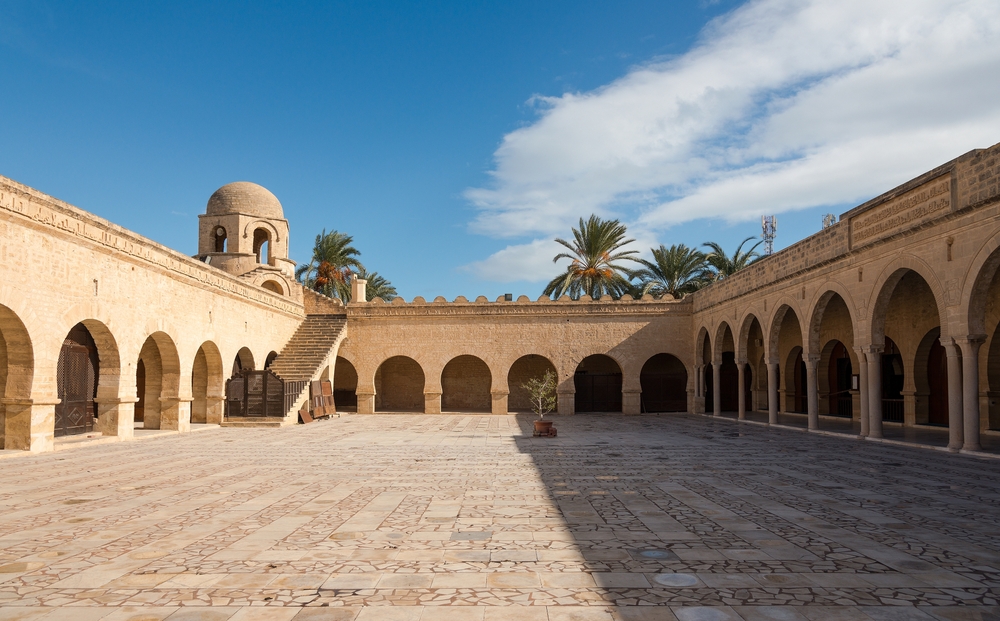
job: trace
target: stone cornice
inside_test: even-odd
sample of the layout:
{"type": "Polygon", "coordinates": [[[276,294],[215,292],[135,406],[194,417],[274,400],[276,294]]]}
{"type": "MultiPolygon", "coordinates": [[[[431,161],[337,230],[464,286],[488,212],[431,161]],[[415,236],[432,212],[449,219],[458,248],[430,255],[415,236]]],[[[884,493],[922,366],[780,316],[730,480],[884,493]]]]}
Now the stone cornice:
{"type": "Polygon", "coordinates": [[[488,316],[503,317],[574,317],[644,316],[689,315],[692,311],[692,305],[688,300],[676,301],[647,300],[541,301],[495,302],[450,302],[438,301],[430,303],[416,301],[411,303],[399,302],[389,303],[379,302],[360,304],[348,304],[346,308],[349,320],[409,317],[429,318],[480,317],[488,316]]]}
{"type": "Polygon", "coordinates": [[[92,214],[0,175],[0,212],[12,217],[27,219],[36,227],[49,229],[55,233],[72,236],[81,243],[91,245],[113,253],[124,255],[135,262],[166,273],[171,276],[196,281],[199,285],[291,315],[304,316],[302,306],[264,289],[248,285],[245,281],[207,265],[92,214]]]}

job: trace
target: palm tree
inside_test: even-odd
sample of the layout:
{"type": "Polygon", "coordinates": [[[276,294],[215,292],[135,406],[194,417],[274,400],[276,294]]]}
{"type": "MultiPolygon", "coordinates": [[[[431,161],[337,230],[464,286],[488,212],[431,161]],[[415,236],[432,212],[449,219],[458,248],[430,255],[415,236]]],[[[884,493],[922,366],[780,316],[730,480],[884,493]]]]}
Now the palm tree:
{"type": "Polygon", "coordinates": [[[571,260],[566,272],[550,281],[543,294],[558,298],[566,293],[576,300],[584,293],[596,299],[607,293],[616,298],[629,291],[630,284],[627,278],[632,273],[625,267],[614,262],[622,260],[636,261],[636,250],[621,250],[622,246],[632,243],[634,239],[625,239],[626,227],[617,220],[603,220],[593,214],[586,222],[580,217],[579,229],[573,228],[574,243],[558,238],[554,240],[569,249],[571,253],[559,253],[552,261],[557,262],[564,257],[571,260]]]}
{"type": "Polygon", "coordinates": [[[350,296],[350,278],[355,271],[365,269],[357,258],[361,253],[351,245],[353,238],[349,235],[334,230],[328,233],[324,229],[322,233],[316,237],[312,257],[309,264],[300,266],[295,273],[297,279],[305,286],[330,297],[337,297],[346,302],[350,296]]]}
{"type": "Polygon", "coordinates": [[[357,273],[357,278],[367,280],[366,291],[366,301],[370,301],[376,297],[378,297],[387,302],[391,301],[397,297],[397,292],[395,287],[387,279],[375,272],[367,272],[362,266],[357,273]]]}
{"type": "Polygon", "coordinates": [[[706,254],[681,243],[668,248],[662,245],[657,249],[651,249],[654,261],[639,260],[645,267],[632,273],[634,277],[640,279],[641,295],[649,293],[658,298],[668,294],[677,300],[701,287],[710,279],[706,254]]]}
{"type": "Polygon", "coordinates": [[[728,256],[718,243],[712,242],[706,242],[703,246],[707,246],[712,250],[706,256],[706,261],[714,269],[713,280],[720,280],[732,275],[748,266],[761,256],[755,250],[764,242],[760,241],[747,251],[743,252],[743,245],[756,238],[751,236],[741,242],[732,256],[728,256]]]}

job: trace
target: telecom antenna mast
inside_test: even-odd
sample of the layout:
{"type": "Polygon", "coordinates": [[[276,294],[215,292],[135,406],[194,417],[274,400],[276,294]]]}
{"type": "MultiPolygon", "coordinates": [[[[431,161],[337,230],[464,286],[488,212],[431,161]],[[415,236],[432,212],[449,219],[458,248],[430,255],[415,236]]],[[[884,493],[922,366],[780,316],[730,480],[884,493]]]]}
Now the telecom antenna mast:
{"type": "Polygon", "coordinates": [[[773,252],[773,242],[776,235],[777,226],[776,223],[776,216],[762,216],[762,236],[764,243],[764,255],[769,257],[773,252]]]}

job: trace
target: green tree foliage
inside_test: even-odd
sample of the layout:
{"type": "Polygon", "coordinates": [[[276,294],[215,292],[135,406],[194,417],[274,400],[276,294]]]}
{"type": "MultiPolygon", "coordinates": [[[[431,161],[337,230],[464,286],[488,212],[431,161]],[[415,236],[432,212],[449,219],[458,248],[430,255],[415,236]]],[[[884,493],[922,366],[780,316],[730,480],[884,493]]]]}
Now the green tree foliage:
{"type": "Polygon", "coordinates": [[[706,255],[706,259],[713,272],[712,280],[721,280],[732,275],[748,266],[761,256],[755,251],[763,242],[759,241],[747,251],[743,251],[744,245],[755,238],[751,236],[743,240],[736,249],[732,256],[727,255],[718,243],[712,242],[707,242],[703,245],[708,247],[712,250],[706,255]]]}
{"type": "Polygon", "coordinates": [[[578,228],[573,228],[573,243],[557,238],[556,242],[566,247],[571,252],[558,254],[552,261],[568,258],[571,262],[564,273],[550,281],[544,290],[544,294],[554,298],[567,294],[575,300],[585,294],[597,299],[606,293],[617,298],[631,289],[628,277],[632,273],[625,267],[615,262],[623,260],[635,261],[636,250],[623,250],[622,248],[635,240],[625,238],[627,228],[617,220],[603,220],[593,214],[588,220],[580,219],[578,228]]]}
{"type": "Polygon", "coordinates": [[[532,405],[532,411],[542,419],[544,415],[554,410],[557,403],[557,379],[555,373],[548,369],[542,377],[531,378],[525,383],[521,387],[528,392],[532,405]]]}
{"type": "Polygon", "coordinates": [[[354,272],[365,269],[358,258],[361,253],[352,246],[353,238],[349,235],[333,230],[328,234],[325,229],[316,238],[310,263],[296,268],[295,276],[305,286],[330,297],[338,297],[345,302],[350,300],[350,279],[354,272]]]}
{"type": "Polygon", "coordinates": [[[651,250],[653,260],[638,259],[644,267],[631,273],[633,277],[639,280],[639,295],[651,294],[655,297],[670,295],[677,300],[703,286],[712,279],[708,266],[706,254],[683,244],[667,247],[663,245],[651,250]]]}

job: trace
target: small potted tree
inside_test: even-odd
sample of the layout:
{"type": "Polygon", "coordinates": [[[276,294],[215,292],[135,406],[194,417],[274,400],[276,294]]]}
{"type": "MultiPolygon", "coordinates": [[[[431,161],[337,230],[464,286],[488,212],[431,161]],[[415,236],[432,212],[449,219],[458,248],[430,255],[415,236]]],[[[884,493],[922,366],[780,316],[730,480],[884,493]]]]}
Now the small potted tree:
{"type": "Polygon", "coordinates": [[[532,378],[522,385],[522,388],[528,392],[532,405],[532,411],[540,418],[534,421],[534,436],[556,436],[556,431],[552,426],[552,421],[544,421],[544,416],[555,409],[557,402],[557,377],[550,369],[541,377],[532,378]]]}

